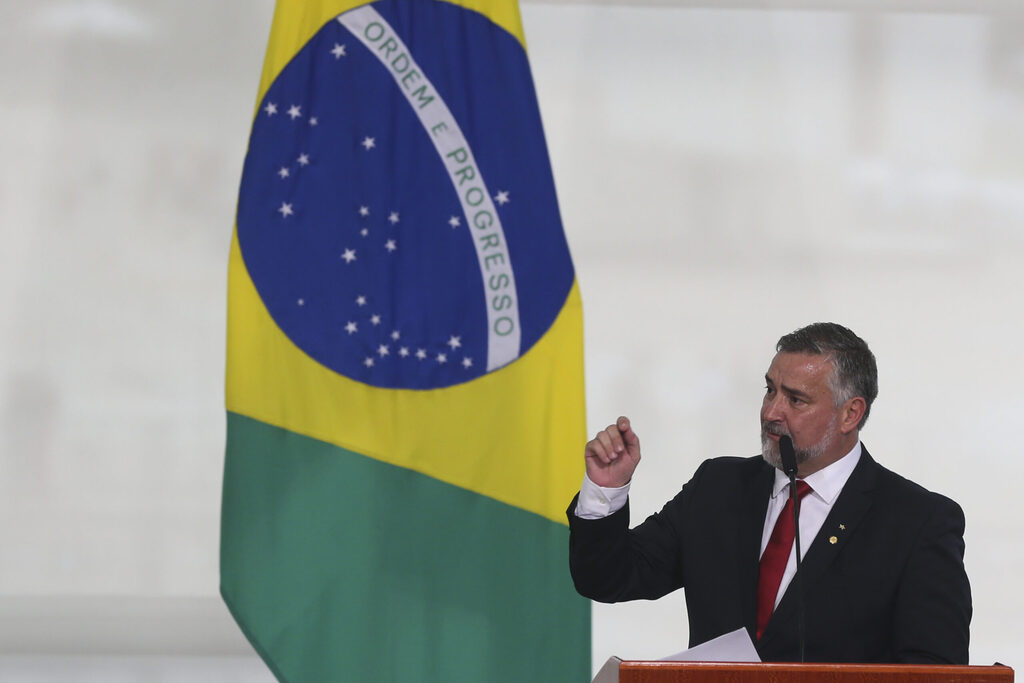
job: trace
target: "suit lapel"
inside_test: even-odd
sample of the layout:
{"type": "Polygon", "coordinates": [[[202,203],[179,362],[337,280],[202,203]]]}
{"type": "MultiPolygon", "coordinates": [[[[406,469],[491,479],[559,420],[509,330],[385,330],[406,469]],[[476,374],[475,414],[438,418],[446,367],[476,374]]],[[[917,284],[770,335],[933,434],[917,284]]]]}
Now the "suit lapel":
{"type": "Polygon", "coordinates": [[[746,508],[742,512],[742,523],[738,540],[740,576],[741,606],[745,624],[753,639],[756,627],[757,591],[761,541],[768,504],[775,477],[773,467],[765,463],[745,484],[746,488],[745,494],[746,508]]]}
{"type": "MultiPolygon", "coordinates": [[[[864,447],[861,458],[814,539],[806,548],[800,570],[804,587],[805,595],[811,593],[816,582],[840,554],[873,502],[873,491],[879,467],[864,447]]],[[[777,633],[794,627],[798,602],[794,583],[790,583],[793,590],[787,589],[767,625],[759,645],[768,644],[777,633]]]]}

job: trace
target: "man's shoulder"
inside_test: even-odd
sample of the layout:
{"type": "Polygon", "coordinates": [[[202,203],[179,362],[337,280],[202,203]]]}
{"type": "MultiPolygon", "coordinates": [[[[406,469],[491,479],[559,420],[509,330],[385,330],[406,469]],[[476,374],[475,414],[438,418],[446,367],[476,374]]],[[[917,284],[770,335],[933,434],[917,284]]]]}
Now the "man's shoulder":
{"type": "Polygon", "coordinates": [[[718,480],[722,479],[741,480],[747,480],[760,477],[768,477],[774,468],[763,460],[761,455],[748,457],[734,456],[721,456],[705,460],[699,467],[694,476],[694,480],[718,480]]]}
{"type": "Polygon", "coordinates": [[[701,468],[706,468],[711,470],[729,472],[762,472],[772,467],[759,455],[746,457],[742,456],[721,456],[708,459],[702,463],[701,468]]]}
{"type": "Polygon", "coordinates": [[[879,500],[888,501],[894,506],[904,508],[916,508],[926,512],[940,508],[960,511],[960,506],[948,496],[928,489],[920,484],[876,462],[865,450],[866,462],[858,463],[870,471],[870,480],[879,500]]]}

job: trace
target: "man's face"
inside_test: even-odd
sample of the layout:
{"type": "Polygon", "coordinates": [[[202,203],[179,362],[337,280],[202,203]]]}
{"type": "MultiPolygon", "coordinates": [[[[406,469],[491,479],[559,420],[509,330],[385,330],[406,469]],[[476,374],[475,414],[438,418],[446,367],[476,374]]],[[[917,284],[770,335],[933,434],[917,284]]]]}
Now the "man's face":
{"type": "Polygon", "coordinates": [[[799,353],[777,353],[766,374],[766,390],[760,414],[763,457],[770,464],[781,469],[781,458],[779,450],[779,437],[787,433],[793,441],[798,464],[817,459],[828,453],[831,459],[837,459],[846,453],[831,453],[839,438],[840,410],[835,407],[832,392],[828,384],[833,368],[832,362],[824,356],[799,353]]]}

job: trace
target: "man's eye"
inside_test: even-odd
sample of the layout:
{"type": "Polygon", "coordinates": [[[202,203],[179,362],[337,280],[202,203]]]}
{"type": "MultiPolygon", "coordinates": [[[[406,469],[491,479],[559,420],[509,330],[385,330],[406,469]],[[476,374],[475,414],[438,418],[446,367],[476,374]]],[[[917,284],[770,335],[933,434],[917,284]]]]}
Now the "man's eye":
{"type": "Polygon", "coordinates": [[[804,403],[804,402],[801,398],[797,397],[791,397],[790,400],[791,404],[796,405],[800,405],[804,403]]]}

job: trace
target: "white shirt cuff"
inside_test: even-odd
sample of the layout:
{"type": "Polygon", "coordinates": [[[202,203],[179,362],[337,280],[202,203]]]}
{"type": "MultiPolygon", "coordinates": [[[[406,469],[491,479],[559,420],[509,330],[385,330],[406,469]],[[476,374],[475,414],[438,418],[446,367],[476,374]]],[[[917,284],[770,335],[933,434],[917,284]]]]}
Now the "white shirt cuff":
{"type": "Polygon", "coordinates": [[[624,507],[628,499],[629,483],[617,488],[605,488],[593,483],[585,473],[575,511],[576,516],[582,519],[600,519],[611,515],[624,507]]]}

